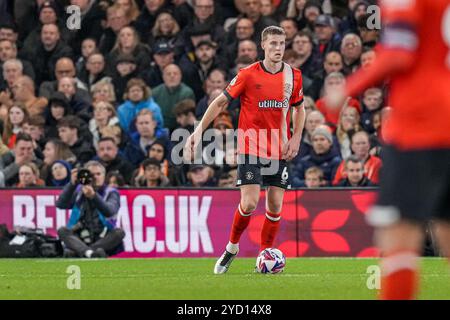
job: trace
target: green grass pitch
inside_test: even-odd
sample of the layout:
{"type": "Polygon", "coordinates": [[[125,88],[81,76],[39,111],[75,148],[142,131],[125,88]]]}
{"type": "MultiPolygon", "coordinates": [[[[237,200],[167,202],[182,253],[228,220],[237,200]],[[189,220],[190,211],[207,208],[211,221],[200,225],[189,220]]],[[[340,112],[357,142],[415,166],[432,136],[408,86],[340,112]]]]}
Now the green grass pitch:
{"type": "MultiPolygon", "coordinates": [[[[377,259],[327,258],[306,258],[288,259],[285,273],[277,275],[268,275],[254,274],[253,269],[255,259],[237,258],[227,274],[218,276],[211,273],[216,259],[177,259],[118,259],[98,260],[28,259],[24,260],[0,259],[0,299],[184,299],[353,299],[375,299],[377,291],[368,289],[366,284],[369,276],[367,268],[378,263],[377,259]],[[67,286],[68,278],[67,268],[73,264],[80,268],[81,289],[69,290],[67,286]]],[[[450,299],[450,278],[449,267],[444,259],[432,258],[422,259],[421,299],[450,299]]]]}

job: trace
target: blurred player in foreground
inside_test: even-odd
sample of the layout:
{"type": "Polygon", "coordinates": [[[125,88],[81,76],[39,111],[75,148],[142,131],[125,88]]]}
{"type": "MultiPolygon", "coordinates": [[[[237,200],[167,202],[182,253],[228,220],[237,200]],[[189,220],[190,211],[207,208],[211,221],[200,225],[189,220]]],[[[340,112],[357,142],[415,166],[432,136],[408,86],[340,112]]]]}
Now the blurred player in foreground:
{"type": "Polygon", "coordinates": [[[266,216],[261,235],[261,250],[272,247],[280,222],[285,189],[290,187],[290,179],[287,166],[287,162],[293,159],[298,153],[305,119],[301,71],[292,68],[282,60],[284,55],[286,36],[282,28],[275,26],[270,26],[263,30],[261,45],[265,53],[265,58],[241,70],[220,96],[213,101],[194,132],[187,141],[184,156],[190,159],[200,142],[203,130],[224,110],[232,99],[241,97],[241,106],[238,129],[238,179],[237,184],[240,188],[241,198],[239,205],[235,212],[229,243],[214,267],[214,274],[222,274],[228,271],[231,263],[238,253],[240,237],[249,224],[251,216],[257,206],[260,195],[261,183],[268,187],[266,193],[266,216]],[[293,110],[293,132],[292,137],[290,130],[291,107],[293,110]]]}
{"type": "Polygon", "coordinates": [[[368,214],[368,221],[377,228],[375,237],[383,258],[381,263],[382,273],[381,299],[415,299],[418,289],[418,258],[423,245],[423,223],[431,219],[436,220],[436,233],[443,254],[450,257],[450,0],[383,0],[382,5],[382,17],[385,25],[385,29],[377,59],[369,68],[356,73],[349,78],[345,90],[337,90],[328,93],[327,100],[329,108],[336,108],[342,105],[346,97],[358,94],[364,89],[380,83],[384,79],[390,78],[390,104],[393,108],[387,121],[384,136],[386,143],[380,184],[381,188],[378,201],[368,214]]]}

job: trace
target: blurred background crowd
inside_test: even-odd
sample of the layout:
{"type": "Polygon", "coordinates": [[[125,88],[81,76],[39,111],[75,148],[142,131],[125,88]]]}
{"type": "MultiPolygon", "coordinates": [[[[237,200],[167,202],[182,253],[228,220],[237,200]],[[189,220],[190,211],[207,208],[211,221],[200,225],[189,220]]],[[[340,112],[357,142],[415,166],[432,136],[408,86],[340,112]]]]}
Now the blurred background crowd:
{"type": "Polygon", "coordinates": [[[70,170],[91,160],[98,160],[106,167],[108,184],[115,186],[160,187],[177,186],[206,187],[234,187],[236,180],[236,144],[225,143],[227,132],[237,128],[240,105],[239,99],[232,101],[227,108],[213,123],[215,138],[204,152],[202,164],[180,165],[173,163],[171,155],[178,141],[171,141],[171,134],[180,127],[192,133],[195,122],[202,117],[211,101],[221,93],[239,70],[263,58],[260,43],[261,30],[270,25],[279,25],[286,31],[287,39],[284,61],[302,72],[307,117],[300,152],[290,165],[293,187],[367,187],[377,185],[381,165],[382,125],[390,110],[385,101],[387,93],[386,84],[366,90],[360,97],[349,97],[341,109],[331,112],[326,109],[322,97],[329,87],[344,85],[347,77],[358,69],[368,67],[374,60],[380,31],[368,28],[369,15],[367,8],[377,1],[340,0],[221,0],[58,0],[0,0],[0,187],[64,186],[70,179],[70,170]],[[66,8],[76,4],[81,10],[81,29],[70,30],[66,8]]]}

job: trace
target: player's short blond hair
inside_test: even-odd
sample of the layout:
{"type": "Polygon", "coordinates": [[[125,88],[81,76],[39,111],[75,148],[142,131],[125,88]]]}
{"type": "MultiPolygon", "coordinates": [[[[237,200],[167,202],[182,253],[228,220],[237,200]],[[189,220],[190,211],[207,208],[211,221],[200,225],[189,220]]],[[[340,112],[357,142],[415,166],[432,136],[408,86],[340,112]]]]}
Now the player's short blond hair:
{"type": "Polygon", "coordinates": [[[261,41],[265,41],[269,35],[281,35],[286,36],[284,29],[278,26],[268,26],[262,31],[261,36],[261,41]]]}

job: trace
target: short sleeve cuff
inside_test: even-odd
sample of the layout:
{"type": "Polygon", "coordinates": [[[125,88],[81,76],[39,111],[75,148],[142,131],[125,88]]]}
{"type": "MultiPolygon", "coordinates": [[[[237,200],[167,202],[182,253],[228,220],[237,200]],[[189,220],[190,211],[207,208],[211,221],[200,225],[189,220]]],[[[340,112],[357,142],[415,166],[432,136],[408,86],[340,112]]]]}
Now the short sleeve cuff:
{"type": "Polygon", "coordinates": [[[228,90],[224,90],[223,93],[227,98],[230,103],[233,99],[233,97],[226,91],[228,90]]]}

